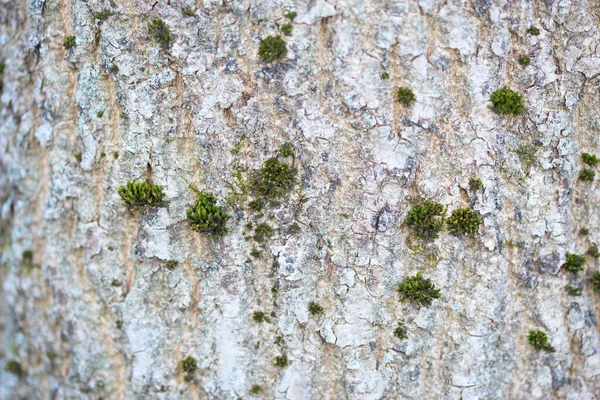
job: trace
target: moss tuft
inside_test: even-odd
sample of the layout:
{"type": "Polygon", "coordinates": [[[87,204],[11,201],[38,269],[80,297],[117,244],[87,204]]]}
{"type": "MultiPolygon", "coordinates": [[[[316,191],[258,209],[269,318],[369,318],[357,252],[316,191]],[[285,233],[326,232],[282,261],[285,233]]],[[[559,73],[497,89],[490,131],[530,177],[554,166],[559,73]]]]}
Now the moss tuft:
{"type": "Polygon", "coordinates": [[[155,42],[159,44],[164,51],[166,51],[169,49],[170,45],[174,38],[165,22],[160,19],[155,19],[150,22],[147,25],[151,35],[155,42]]]}
{"type": "Polygon", "coordinates": [[[258,53],[260,58],[264,61],[269,63],[283,58],[285,57],[287,53],[286,42],[279,36],[269,36],[261,40],[258,53]]]}
{"type": "Polygon", "coordinates": [[[586,168],[580,172],[579,179],[582,181],[590,182],[594,180],[595,176],[595,172],[593,170],[586,168]]]}
{"type": "Polygon", "coordinates": [[[497,90],[491,94],[490,99],[494,105],[489,107],[496,113],[502,115],[519,115],[523,113],[524,109],[524,102],[523,97],[520,93],[511,90],[505,87],[497,90]]]}
{"type": "Polygon", "coordinates": [[[196,232],[210,234],[217,237],[225,235],[228,231],[226,224],[230,216],[226,214],[222,207],[216,206],[217,200],[211,193],[198,193],[195,204],[188,208],[187,213],[188,222],[191,228],[196,232]]]}
{"type": "Polygon", "coordinates": [[[117,192],[123,201],[132,208],[137,209],[143,209],[149,207],[161,207],[166,205],[167,203],[164,199],[165,195],[162,186],[146,181],[128,181],[127,184],[116,189],[117,192]]]}
{"type": "Polygon", "coordinates": [[[75,47],[76,45],[76,37],[74,36],[66,36],[63,42],[64,49],[69,50],[75,47]]]}
{"type": "Polygon", "coordinates": [[[416,100],[416,98],[413,91],[409,88],[405,87],[401,87],[397,90],[396,94],[396,98],[397,102],[407,107],[413,104],[416,100]]]}
{"type": "Polygon", "coordinates": [[[288,366],[289,366],[290,363],[288,359],[287,355],[284,354],[280,356],[275,357],[274,365],[280,368],[284,368],[288,366]]]}
{"type": "Polygon", "coordinates": [[[282,25],[281,28],[282,33],[287,36],[291,36],[293,31],[293,25],[289,23],[286,23],[282,25]]]}
{"type": "Polygon", "coordinates": [[[422,277],[422,273],[418,272],[415,276],[407,277],[403,283],[399,284],[397,290],[400,295],[400,302],[404,302],[408,300],[419,305],[426,306],[430,306],[433,300],[441,297],[440,290],[435,288],[434,284],[428,279],[422,277]]]}
{"type": "Polygon", "coordinates": [[[547,334],[543,332],[538,330],[536,331],[530,330],[528,336],[528,341],[535,349],[540,350],[544,350],[549,352],[553,352],[556,350],[549,343],[547,334]]]}
{"type": "Polygon", "coordinates": [[[528,33],[532,35],[536,35],[536,36],[540,34],[540,30],[535,26],[532,25],[528,30],[528,33]]]}
{"type": "Polygon", "coordinates": [[[268,200],[275,200],[285,195],[290,192],[297,182],[297,168],[284,163],[280,163],[276,158],[269,158],[264,164],[260,171],[251,178],[249,183],[252,189],[260,196],[268,200]]]}
{"type": "Polygon", "coordinates": [[[472,192],[474,192],[482,188],[483,186],[482,182],[480,178],[471,177],[469,180],[469,187],[472,192]]]}
{"type": "Polygon", "coordinates": [[[584,163],[592,167],[595,167],[600,161],[595,155],[592,155],[588,153],[583,153],[582,155],[582,159],[584,163]]]}
{"type": "Polygon", "coordinates": [[[193,373],[197,368],[197,363],[195,358],[191,356],[187,356],[182,362],[182,368],[183,372],[188,373],[193,373]]]}
{"type": "Polygon", "coordinates": [[[526,55],[521,55],[518,60],[519,64],[523,66],[528,66],[530,63],[530,57],[526,55]]]}
{"type": "Polygon", "coordinates": [[[260,223],[256,225],[253,238],[255,240],[258,242],[264,242],[270,238],[273,234],[274,233],[274,229],[266,223],[260,223]]]}
{"type": "Polygon", "coordinates": [[[448,230],[455,234],[469,234],[473,235],[479,232],[479,226],[482,222],[477,213],[477,212],[467,207],[461,209],[457,209],[453,211],[451,216],[447,219],[448,230]]]}
{"type": "Polygon", "coordinates": [[[256,200],[251,201],[248,203],[248,207],[253,211],[255,212],[259,212],[262,211],[263,207],[263,203],[262,200],[258,199],[254,199],[256,200]]]}
{"type": "Polygon", "coordinates": [[[585,256],[571,253],[567,252],[566,255],[566,262],[561,266],[564,270],[577,274],[584,269],[583,267],[585,263],[585,256]]]}
{"type": "Polygon", "coordinates": [[[308,306],[309,313],[314,316],[318,315],[318,314],[322,313],[323,309],[323,308],[320,304],[313,301],[311,301],[308,306]]]}
{"type": "Polygon", "coordinates": [[[425,240],[431,240],[437,238],[440,231],[442,231],[446,214],[447,208],[434,201],[425,201],[415,205],[409,212],[404,221],[405,225],[411,228],[412,232],[417,238],[425,240]]]}
{"type": "Polygon", "coordinates": [[[19,376],[19,377],[24,375],[24,370],[22,367],[21,363],[15,360],[11,360],[6,363],[5,370],[6,371],[15,375],[19,376]]]}
{"type": "Polygon", "coordinates": [[[394,331],[394,336],[400,340],[403,340],[408,338],[407,334],[407,330],[405,328],[402,324],[398,324],[398,325],[394,331]]]}

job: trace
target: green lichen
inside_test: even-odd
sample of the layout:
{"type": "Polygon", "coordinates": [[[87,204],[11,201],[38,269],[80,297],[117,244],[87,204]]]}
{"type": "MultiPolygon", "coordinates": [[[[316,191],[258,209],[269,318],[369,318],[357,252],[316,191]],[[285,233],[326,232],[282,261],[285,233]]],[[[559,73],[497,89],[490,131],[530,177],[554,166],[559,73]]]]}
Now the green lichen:
{"type": "Polygon", "coordinates": [[[22,367],[21,363],[15,360],[11,360],[6,363],[5,370],[6,371],[12,374],[19,376],[19,377],[24,375],[24,370],[22,367]]]}
{"type": "Polygon", "coordinates": [[[147,24],[149,31],[154,41],[158,43],[165,52],[169,49],[170,45],[174,38],[165,22],[160,19],[155,19],[147,24]]]}
{"type": "Polygon", "coordinates": [[[482,182],[480,178],[471,177],[469,180],[469,187],[472,192],[474,192],[482,188],[483,186],[482,182]]]}
{"type": "Polygon", "coordinates": [[[106,8],[101,11],[96,11],[94,14],[95,19],[99,21],[101,23],[107,20],[112,14],[112,13],[108,8],[107,10],[106,8]]]}
{"type": "Polygon", "coordinates": [[[263,165],[259,172],[255,173],[249,182],[250,186],[258,196],[262,197],[267,200],[272,201],[287,195],[297,183],[297,169],[293,166],[280,162],[275,158],[269,158],[263,165]]]}
{"type": "Polygon", "coordinates": [[[580,172],[579,179],[582,181],[590,182],[594,180],[595,176],[595,172],[593,170],[586,168],[580,172]]]}
{"type": "Polygon", "coordinates": [[[521,55],[518,60],[519,64],[523,66],[527,66],[529,65],[531,60],[529,59],[531,58],[526,55],[521,55]]]}
{"type": "Polygon", "coordinates": [[[409,88],[405,87],[400,87],[399,89],[398,87],[396,94],[396,98],[397,102],[401,104],[406,107],[407,107],[413,104],[416,100],[416,98],[413,91],[409,88]]]}
{"type": "Polygon", "coordinates": [[[63,42],[64,49],[69,50],[75,47],[76,45],[76,37],[74,36],[66,36],[63,42]]]}
{"type": "Polygon", "coordinates": [[[595,155],[592,155],[588,153],[583,153],[582,155],[582,159],[584,163],[592,167],[595,167],[600,161],[595,155]]]}
{"type": "Polygon", "coordinates": [[[284,15],[284,16],[292,21],[294,20],[297,15],[298,14],[294,11],[291,11],[284,15]]]}
{"type": "Polygon", "coordinates": [[[161,207],[166,206],[167,202],[164,200],[165,194],[163,191],[163,187],[148,181],[128,181],[125,185],[115,189],[123,201],[132,209],[144,209],[150,207],[161,207]]]}
{"type": "Polygon", "coordinates": [[[407,277],[403,283],[399,284],[397,290],[400,295],[400,302],[409,301],[424,306],[430,306],[433,300],[441,297],[440,290],[435,288],[435,286],[430,279],[424,278],[422,276],[422,272],[418,272],[415,276],[407,277]]]}
{"type": "Polygon", "coordinates": [[[252,318],[254,322],[261,323],[266,322],[270,322],[270,318],[262,311],[255,311],[253,314],[252,318]]]}
{"type": "Polygon", "coordinates": [[[276,357],[274,361],[274,365],[280,368],[284,368],[288,366],[290,363],[288,359],[287,355],[283,354],[284,355],[278,356],[276,357]]]}
{"type": "Polygon", "coordinates": [[[532,25],[528,30],[528,33],[532,35],[536,35],[536,36],[540,34],[540,30],[535,26],[532,25]]]}
{"type": "Polygon", "coordinates": [[[510,151],[514,152],[517,155],[520,161],[525,168],[530,168],[536,160],[536,154],[539,149],[539,146],[532,144],[522,144],[516,149],[510,151]]]}
{"type": "Polygon", "coordinates": [[[568,294],[572,296],[581,296],[582,294],[582,289],[578,287],[568,286],[566,288],[568,294]]]}
{"type": "Polygon", "coordinates": [[[182,368],[183,372],[188,373],[193,373],[197,368],[197,363],[195,358],[191,356],[187,356],[182,362],[182,368]]]}
{"type": "Polygon", "coordinates": [[[543,332],[538,330],[534,331],[535,330],[530,330],[528,336],[528,341],[535,349],[540,350],[544,350],[549,352],[553,352],[556,350],[549,343],[547,334],[543,332]]]}
{"type": "Polygon", "coordinates": [[[269,63],[283,58],[285,57],[287,53],[286,42],[279,36],[269,36],[261,40],[258,53],[260,58],[264,61],[269,63]]]}
{"type": "Polygon", "coordinates": [[[169,260],[165,262],[165,267],[169,270],[173,271],[174,270],[178,267],[179,263],[178,261],[174,260],[169,260]]]}
{"type": "Polygon", "coordinates": [[[461,209],[457,209],[453,211],[451,216],[448,218],[447,222],[448,230],[455,234],[469,234],[473,235],[477,233],[479,229],[479,226],[482,222],[477,213],[477,212],[467,207],[461,209]]]}
{"type": "Polygon", "coordinates": [[[395,329],[393,333],[395,337],[399,339],[399,340],[403,340],[408,338],[407,333],[407,331],[403,325],[399,323],[397,327],[395,329]]]}
{"type": "Polygon", "coordinates": [[[593,275],[593,285],[594,291],[599,292],[600,292],[600,272],[595,272],[593,275]]]}
{"type": "Polygon", "coordinates": [[[274,229],[266,223],[260,223],[256,225],[253,237],[253,239],[257,241],[258,242],[264,242],[268,240],[273,234],[274,233],[274,229]]]}
{"type": "Polygon", "coordinates": [[[571,253],[566,251],[566,262],[561,266],[565,270],[577,274],[584,269],[585,260],[585,256],[571,253]]]}
{"type": "Polygon", "coordinates": [[[222,207],[217,206],[217,199],[210,193],[199,192],[197,196],[196,202],[187,209],[187,219],[190,226],[193,230],[200,233],[209,234],[217,237],[225,235],[228,231],[226,224],[230,217],[224,210],[222,207]]]}
{"type": "Polygon", "coordinates": [[[588,254],[593,257],[596,258],[600,258],[600,253],[599,249],[597,245],[592,245],[588,250],[588,254]]]}
{"type": "Polygon", "coordinates": [[[281,156],[286,157],[292,157],[294,156],[294,152],[293,147],[290,142],[286,142],[280,146],[277,151],[278,151],[281,156]]]}
{"type": "Polygon", "coordinates": [[[293,31],[293,25],[289,23],[284,23],[286,24],[282,24],[281,29],[282,33],[287,36],[291,36],[293,31]]]}
{"type": "Polygon", "coordinates": [[[323,307],[319,304],[313,301],[311,301],[308,306],[309,313],[314,316],[318,315],[318,314],[322,313],[323,309],[323,307]]]}
{"type": "Polygon", "coordinates": [[[448,208],[434,201],[424,201],[413,206],[404,221],[404,224],[409,227],[417,238],[424,240],[431,240],[437,238],[440,231],[442,231],[447,209],[448,208]]]}
{"type": "Polygon", "coordinates": [[[494,105],[489,107],[496,113],[502,115],[519,115],[523,113],[524,109],[524,102],[523,97],[520,93],[511,90],[505,87],[497,90],[491,94],[490,99],[494,105]]]}

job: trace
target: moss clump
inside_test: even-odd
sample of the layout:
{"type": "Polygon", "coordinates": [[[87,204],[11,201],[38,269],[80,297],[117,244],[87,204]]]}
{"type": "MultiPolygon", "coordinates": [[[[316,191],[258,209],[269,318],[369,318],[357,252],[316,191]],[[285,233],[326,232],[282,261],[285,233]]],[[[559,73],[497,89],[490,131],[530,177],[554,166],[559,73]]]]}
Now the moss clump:
{"type": "Polygon", "coordinates": [[[225,235],[228,231],[226,224],[230,216],[226,214],[222,207],[216,206],[217,200],[211,193],[199,193],[195,203],[187,211],[187,219],[190,226],[193,230],[202,233],[210,234],[217,237],[225,235]]]}
{"type": "Polygon", "coordinates": [[[455,234],[469,234],[473,235],[478,232],[479,226],[482,222],[479,217],[476,211],[469,209],[471,208],[465,207],[467,208],[458,209],[454,210],[451,216],[447,219],[448,230],[455,234]]]}
{"type": "Polygon", "coordinates": [[[264,242],[270,238],[273,234],[274,233],[274,229],[266,223],[260,223],[256,225],[253,238],[258,242],[264,242]]]}
{"type": "Polygon", "coordinates": [[[6,363],[5,370],[6,371],[15,375],[20,376],[24,375],[24,371],[21,364],[17,361],[13,360],[11,360],[6,363]]]}
{"type": "Polygon", "coordinates": [[[483,186],[482,182],[480,178],[476,178],[472,177],[469,180],[469,187],[472,192],[474,192],[482,188],[483,186]]]}
{"type": "Polygon", "coordinates": [[[584,269],[583,266],[585,263],[585,256],[571,253],[567,252],[566,255],[566,262],[561,266],[564,270],[577,274],[584,269]]]}
{"type": "Polygon", "coordinates": [[[123,201],[129,206],[134,209],[144,209],[148,207],[158,207],[165,206],[167,202],[163,200],[165,196],[162,186],[146,181],[128,181],[127,184],[116,189],[117,192],[123,201]]]}
{"type": "Polygon", "coordinates": [[[430,306],[433,300],[441,297],[440,290],[435,288],[434,284],[428,279],[422,277],[422,273],[418,272],[415,276],[407,277],[403,283],[399,284],[397,290],[400,295],[400,302],[404,302],[408,300],[419,305],[426,306],[430,306]]]}
{"type": "Polygon", "coordinates": [[[266,322],[270,322],[270,318],[262,311],[255,311],[253,314],[252,318],[254,322],[261,323],[266,322]]]}
{"type": "Polygon", "coordinates": [[[297,182],[297,168],[284,163],[280,163],[276,158],[269,158],[264,164],[260,171],[251,178],[249,183],[251,188],[260,196],[268,200],[275,200],[290,192],[297,182]]]}
{"type": "Polygon", "coordinates": [[[168,269],[172,271],[176,269],[179,264],[179,262],[175,260],[168,260],[167,262],[166,260],[165,267],[168,269]]]}
{"type": "Polygon", "coordinates": [[[582,295],[582,291],[580,287],[567,286],[566,289],[568,294],[572,296],[580,296],[582,295]]]}
{"type": "Polygon", "coordinates": [[[281,156],[286,157],[293,157],[294,155],[294,151],[292,146],[290,142],[286,142],[280,146],[277,151],[278,151],[281,156]]]}
{"type": "Polygon", "coordinates": [[[532,35],[536,35],[536,36],[540,34],[540,30],[535,26],[532,25],[528,30],[528,33],[532,35]]]}
{"type": "Polygon", "coordinates": [[[599,292],[600,292],[600,272],[595,272],[593,276],[593,285],[594,291],[599,292]]]}
{"type": "Polygon", "coordinates": [[[596,258],[600,258],[600,252],[597,245],[592,245],[588,250],[588,254],[593,257],[596,258]]]}
{"type": "Polygon", "coordinates": [[[511,90],[505,87],[497,90],[491,94],[490,99],[494,105],[489,107],[496,113],[502,115],[519,115],[523,113],[524,109],[524,102],[523,97],[520,93],[511,90]]]}
{"type": "Polygon", "coordinates": [[[183,372],[188,373],[193,373],[197,368],[197,363],[195,358],[191,356],[187,356],[182,362],[182,368],[183,372]]]}
{"type": "Polygon", "coordinates": [[[256,395],[261,393],[262,391],[262,387],[260,385],[256,384],[255,384],[251,387],[250,392],[251,394],[256,395]]]}
{"type": "Polygon", "coordinates": [[[408,338],[407,333],[407,331],[402,324],[398,324],[398,325],[394,331],[393,333],[395,337],[399,339],[399,340],[403,340],[408,338]]]}
{"type": "Polygon", "coordinates": [[[108,8],[107,10],[106,8],[101,11],[96,11],[94,14],[95,19],[99,21],[99,22],[103,22],[107,20],[112,14],[112,13],[108,8]]]}
{"type": "Polygon", "coordinates": [[[409,88],[405,87],[399,87],[396,93],[396,98],[397,102],[407,107],[413,104],[416,100],[416,98],[413,91],[409,88]]]}
{"type": "Polygon", "coordinates": [[[580,172],[579,179],[582,181],[590,182],[594,180],[595,176],[595,172],[592,170],[587,168],[585,169],[584,169],[580,172]]]}
{"type": "Polygon", "coordinates": [[[425,240],[431,240],[437,238],[439,233],[443,228],[447,208],[434,201],[425,201],[415,205],[409,212],[403,223],[409,227],[417,238],[425,240]]]}
{"type": "Polygon", "coordinates": [[[526,55],[521,55],[518,60],[519,64],[523,66],[527,66],[529,65],[531,60],[529,59],[531,58],[526,55]]]}
{"type": "Polygon", "coordinates": [[[171,43],[174,38],[165,22],[160,19],[155,19],[150,22],[147,25],[151,35],[155,42],[159,44],[163,50],[167,51],[169,48],[171,43]]]}
{"type": "Polygon", "coordinates": [[[584,163],[592,167],[595,167],[600,161],[595,155],[592,155],[588,153],[583,153],[582,155],[582,159],[584,163]]]}
{"type": "Polygon", "coordinates": [[[547,334],[543,332],[538,330],[536,331],[530,330],[528,336],[528,341],[535,349],[540,350],[544,350],[549,352],[553,352],[556,350],[549,343],[547,334]]]}
{"type": "Polygon", "coordinates": [[[311,301],[308,306],[308,310],[311,315],[315,316],[323,312],[323,308],[320,304],[313,301],[311,301]]]}
{"type": "Polygon", "coordinates": [[[287,53],[286,42],[279,36],[269,36],[261,40],[258,53],[260,58],[264,61],[269,63],[283,58],[285,57],[287,53]]]}
{"type": "Polygon", "coordinates": [[[66,36],[63,42],[64,49],[69,50],[75,47],[76,45],[76,37],[74,36],[66,36]]]}
{"type": "Polygon", "coordinates": [[[292,21],[294,20],[297,15],[298,14],[294,11],[291,11],[284,15],[284,16],[292,21]]]}
{"type": "Polygon", "coordinates": [[[290,363],[288,359],[287,355],[283,354],[284,355],[278,356],[275,358],[274,365],[280,368],[284,368],[288,366],[290,363]]]}
{"type": "Polygon", "coordinates": [[[262,200],[258,199],[254,199],[256,200],[251,201],[248,203],[248,207],[253,211],[255,212],[259,212],[262,211],[263,207],[263,203],[262,200]]]}
{"type": "Polygon", "coordinates": [[[293,25],[289,23],[288,23],[281,25],[281,31],[287,36],[291,36],[293,31],[293,25]]]}

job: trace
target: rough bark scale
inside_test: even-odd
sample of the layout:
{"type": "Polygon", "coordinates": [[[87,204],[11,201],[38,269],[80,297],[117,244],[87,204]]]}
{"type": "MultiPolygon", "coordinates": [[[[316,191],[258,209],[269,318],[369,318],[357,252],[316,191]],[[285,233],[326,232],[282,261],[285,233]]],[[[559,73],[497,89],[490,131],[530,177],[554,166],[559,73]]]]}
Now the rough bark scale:
{"type": "Polygon", "coordinates": [[[554,398],[591,399],[600,392],[600,355],[597,317],[599,300],[589,281],[599,262],[589,256],[579,281],[560,269],[567,251],[581,254],[600,239],[599,184],[578,182],[581,151],[599,154],[599,2],[562,1],[222,0],[88,0],[0,0],[0,60],[5,66],[0,108],[1,291],[0,398],[13,399],[249,398],[252,385],[262,385],[258,398],[318,399],[475,398],[497,399],[554,398]],[[246,262],[254,244],[243,226],[254,218],[247,208],[230,207],[229,235],[217,241],[190,231],[184,213],[195,197],[188,182],[226,199],[238,169],[255,170],[286,140],[294,144],[302,189],[262,218],[280,230],[266,245],[261,259],[246,262]],[[485,219],[475,240],[443,234],[433,244],[420,249],[409,245],[409,232],[401,224],[414,197],[433,198],[454,209],[471,204],[485,219]],[[144,179],[147,174],[166,188],[169,205],[141,214],[129,213],[114,190],[129,179],[144,179]],[[419,270],[434,281],[443,295],[428,308],[399,303],[396,284],[419,270]],[[257,56],[259,39],[277,33],[287,10],[298,12],[285,61],[266,65],[257,56]],[[499,117],[488,109],[490,93],[505,85],[526,95],[526,113],[520,117],[499,117]],[[164,20],[176,37],[168,53],[150,38],[146,23],[155,18],[164,20]],[[556,353],[534,351],[525,338],[531,328],[547,332],[556,353]],[[400,85],[413,88],[418,102],[408,109],[394,102],[394,92],[400,85]],[[180,362],[189,355],[198,359],[198,369],[186,383],[180,362]],[[515,151],[522,145],[538,146],[530,167],[515,151]],[[485,188],[476,195],[468,193],[468,178],[481,177],[485,188]],[[25,373],[20,377],[3,369],[11,359],[20,362],[25,373]],[[408,328],[408,339],[400,341],[391,334],[401,320],[408,328]],[[314,299],[325,307],[321,317],[312,317],[306,307],[314,299]],[[274,315],[261,326],[250,318],[257,309],[274,315]],[[23,268],[22,251],[32,249],[35,269],[23,268]],[[272,360],[285,352],[292,365],[278,370],[272,360]],[[564,287],[582,283],[582,297],[569,296],[564,287]],[[77,47],[65,52],[64,36],[76,35],[77,47]],[[106,8],[114,14],[100,24],[93,14],[106,8]],[[525,68],[516,62],[521,54],[531,55],[531,65],[525,68]],[[163,266],[172,258],[181,264],[172,272],[163,266]],[[294,221],[302,228],[300,234],[285,233],[294,221]],[[541,28],[539,37],[526,33],[531,24],[541,28]],[[194,16],[182,16],[182,8],[194,9],[194,16]],[[590,228],[589,236],[577,235],[582,227],[590,228]],[[270,290],[280,285],[276,299],[270,290]]]}

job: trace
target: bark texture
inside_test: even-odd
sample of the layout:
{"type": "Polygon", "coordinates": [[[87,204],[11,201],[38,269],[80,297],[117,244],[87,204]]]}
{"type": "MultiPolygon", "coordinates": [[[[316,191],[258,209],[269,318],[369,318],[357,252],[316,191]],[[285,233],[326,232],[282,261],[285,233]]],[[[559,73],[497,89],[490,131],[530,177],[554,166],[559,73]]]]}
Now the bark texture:
{"type": "Polygon", "coordinates": [[[599,184],[579,180],[582,152],[600,155],[600,5],[597,1],[319,0],[0,0],[0,62],[5,64],[0,106],[1,291],[0,296],[0,399],[226,399],[247,398],[314,399],[595,399],[600,392],[599,297],[591,282],[599,260],[587,255],[585,269],[578,278],[561,268],[567,252],[583,254],[600,241],[599,184]],[[484,220],[476,237],[442,234],[431,244],[416,242],[403,222],[414,198],[435,199],[452,210],[472,206],[484,220]],[[244,181],[286,142],[292,143],[300,184],[278,205],[267,205],[261,216],[247,208],[244,181]],[[196,197],[190,185],[214,193],[230,215],[228,234],[218,240],[192,231],[186,221],[186,210],[196,197]],[[165,188],[168,205],[132,214],[114,190],[128,180],[150,178],[165,188]],[[398,302],[397,284],[420,270],[442,291],[430,307],[398,302]],[[259,39],[278,34],[289,10],[297,11],[284,60],[267,64],[258,58],[259,39]],[[525,95],[525,113],[517,117],[498,116],[489,109],[489,95],[504,85],[525,95]],[[168,50],[152,39],[147,23],[160,17],[175,36],[168,50]],[[252,239],[247,223],[268,222],[276,233],[261,246],[252,239]],[[526,340],[529,329],[547,332],[555,353],[536,350],[526,340]],[[394,101],[398,87],[411,87],[417,99],[407,108],[394,101]],[[190,355],[197,360],[196,372],[184,374],[181,361],[190,355]],[[474,193],[468,189],[471,176],[481,178],[484,188],[474,193]],[[307,309],[311,300],[323,305],[323,312],[313,317],[307,309]],[[409,337],[401,341],[392,334],[401,321],[409,337]],[[285,353],[291,365],[278,369],[273,359],[285,353]],[[254,323],[253,312],[264,311],[271,322],[254,323]],[[65,50],[65,36],[76,36],[76,47],[65,50]],[[581,286],[582,296],[570,296],[565,287],[581,286]],[[527,68],[517,62],[522,54],[532,58],[527,68]],[[169,259],[180,262],[172,271],[164,266],[169,259]],[[532,24],[541,30],[538,36],[527,32],[532,24]],[[260,257],[249,257],[253,247],[263,252],[260,257]]]}

